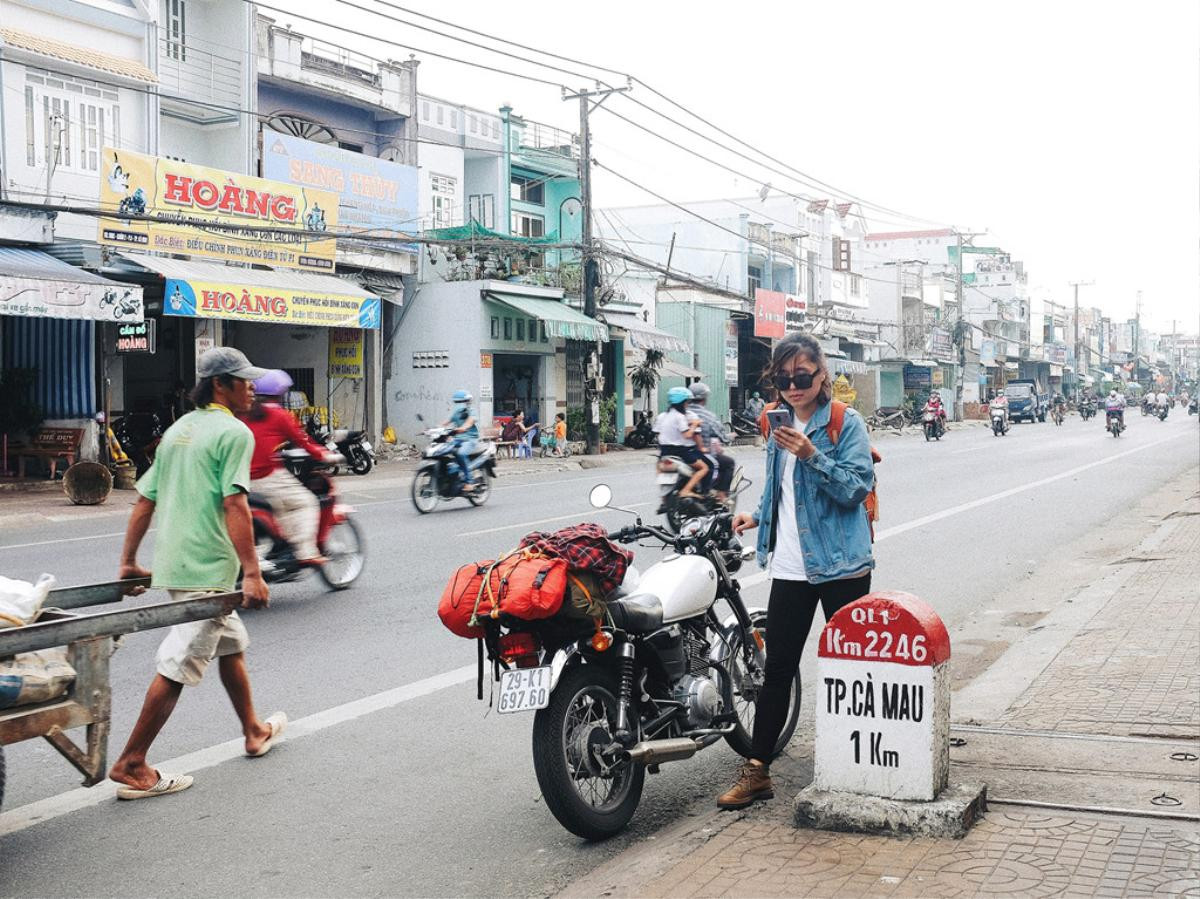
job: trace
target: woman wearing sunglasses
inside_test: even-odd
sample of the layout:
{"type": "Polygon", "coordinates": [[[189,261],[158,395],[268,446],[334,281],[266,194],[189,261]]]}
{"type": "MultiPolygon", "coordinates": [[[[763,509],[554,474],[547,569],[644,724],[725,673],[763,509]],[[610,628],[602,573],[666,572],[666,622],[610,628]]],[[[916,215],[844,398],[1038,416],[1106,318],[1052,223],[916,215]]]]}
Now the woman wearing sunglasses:
{"type": "Polygon", "coordinates": [[[757,514],[739,513],[733,524],[737,534],[758,527],[758,564],[770,568],[771,584],[767,623],[769,643],[764,684],[757,698],[751,757],[743,764],[735,784],[717,800],[720,807],[734,810],[773,796],[768,765],[784,747],[778,744],[791,704],[791,692],[818,603],[827,620],[844,605],[869,593],[873,561],[869,523],[863,503],[874,482],[873,463],[865,423],[855,411],[847,408],[836,445],[829,435],[832,386],[823,351],[814,337],[795,333],[776,344],[766,376],[781,398],[778,409],[791,413],[773,428],[768,440],[764,491],[757,514]]]}

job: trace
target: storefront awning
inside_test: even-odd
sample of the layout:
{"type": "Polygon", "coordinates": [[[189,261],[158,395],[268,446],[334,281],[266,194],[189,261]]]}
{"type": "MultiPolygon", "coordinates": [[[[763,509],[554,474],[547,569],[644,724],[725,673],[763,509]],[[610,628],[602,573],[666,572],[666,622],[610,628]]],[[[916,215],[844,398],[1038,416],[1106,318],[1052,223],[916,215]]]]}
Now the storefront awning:
{"type": "Polygon", "coordinates": [[[939,367],[940,363],[934,360],[920,359],[907,360],[907,364],[914,367],[931,368],[935,368],[939,367]]]}
{"type": "Polygon", "coordinates": [[[666,352],[691,352],[691,348],[685,340],[649,324],[633,313],[615,312],[603,312],[603,318],[608,325],[625,331],[631,346],[640,350],[654,349],[666,352]]]}
{"type": "Polygon", "coordinates": [[[829,360],[834,374],[844,373],[847,374],[855,374],[866,373],[869,367],[864,362],[846,359],[833,359],[829,360]]]}
{"type": "Polygon", "coordinates": [[[142,289],[112,281],[64,262],[38,250],[6,247],[0,247],[0,315],[63,319],[134,322],[143,321],[142,289]]]}
{"type": "Polygon", "coordinates": [[[661,370],[662,374],[668,376],[686,379],[699,379],[703,380],[705,376],[703,372],[681,363],[669,360],[664,360],[661,370]]]}
{"type": "Polygon", "coordinates": [[[381,301],[379,297],[342,278],[287,269],[254,269],[193,260],[183,260],[125,252],[121,258],[164,277],[164,313],[168,315],[309,326],[376,329],[380,327],[381,301]]]}
{"type": "Polygon", "coordinates": [[[489,291],[485,291],[486,298],[506,306],[528,317],[533,317],[544,323],[550,336],[568,339],[590,341],[608,341],[608,329],[603,323],[588,317],[557,300],[489,291]]]}

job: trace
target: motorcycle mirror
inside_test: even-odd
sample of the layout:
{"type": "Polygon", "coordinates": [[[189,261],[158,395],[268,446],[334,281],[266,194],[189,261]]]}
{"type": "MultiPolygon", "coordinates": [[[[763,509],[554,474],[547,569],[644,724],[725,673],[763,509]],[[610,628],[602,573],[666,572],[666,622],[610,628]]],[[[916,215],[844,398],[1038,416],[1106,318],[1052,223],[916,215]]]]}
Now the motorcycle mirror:
{"type": "Polygon", "coordinates": [[[589,497],[589,501],[592,507],[599,509],[608,507],[612,500],[612,490],[608,485],[602,483],[594,486],[590,492],[589,497]]]}

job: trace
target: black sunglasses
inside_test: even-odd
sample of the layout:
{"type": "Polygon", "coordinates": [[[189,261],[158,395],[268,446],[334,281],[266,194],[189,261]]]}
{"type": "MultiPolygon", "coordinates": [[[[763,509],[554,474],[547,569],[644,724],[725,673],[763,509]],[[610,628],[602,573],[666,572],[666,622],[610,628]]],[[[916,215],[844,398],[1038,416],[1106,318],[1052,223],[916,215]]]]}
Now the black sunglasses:
{"type": "Polygon", "coordinates": [[[798,390],[805,390],[811,388],[818,373],[810,372],[798,371],[790,375],[783,374],[773,377],[773,383],[776,389],[780,391],[786,390],[793,386],[798,390]]]}

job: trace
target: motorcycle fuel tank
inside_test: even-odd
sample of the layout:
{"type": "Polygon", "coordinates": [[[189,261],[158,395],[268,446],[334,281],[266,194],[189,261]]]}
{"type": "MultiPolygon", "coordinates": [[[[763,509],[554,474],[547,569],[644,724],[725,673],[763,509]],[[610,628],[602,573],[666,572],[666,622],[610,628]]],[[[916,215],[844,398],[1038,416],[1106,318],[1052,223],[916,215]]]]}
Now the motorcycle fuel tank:
{"type": "Polygon", "coordinates": [[[717,572],[712,563],[701,556],[670,556],[642,573],[637,586],[637,593],[648,593],[658,597],[662,604],[664,625],[703,614],[715,601],[717,586],[717,572]]]}

